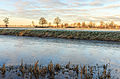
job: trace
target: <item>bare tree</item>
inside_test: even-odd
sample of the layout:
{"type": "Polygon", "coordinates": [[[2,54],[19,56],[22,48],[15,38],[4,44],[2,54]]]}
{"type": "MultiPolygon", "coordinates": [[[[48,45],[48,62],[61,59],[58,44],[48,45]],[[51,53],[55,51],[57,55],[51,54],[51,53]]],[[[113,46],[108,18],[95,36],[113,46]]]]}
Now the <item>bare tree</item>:
{"type": "Polygon", "coordinates": [[[33,20],[32,22],[32,26],[35,26],[35,24],[33,20]]]}
{"type": "Polygon", "coordinates": [[[39,20],[39,24],[42,25],[42,28],[44,24],[47,24],[47,20],[43,17],[42,16],[39,20]]]}
{"type": "Polygon", "coordinates": [[[110,28],[114,28],[114,21],[111,21],[109,25],[110,28]]]}
{"type": "Polygon", "coordinates": [[[102,20],[100,23],[100,28],[103,28],[104,26],[104,22],[102,20]]]}
{"type": "Polygon", "coordinates": [[[61,22],[61,19],[58,17],[57,16],[54,20],[54,22],[57,26],[58,28],[58,26],[61,22]]]}
{"type": "Polygon", "coordinates": [[[82,27],[86,27],[86,23],[84,22],[82,22],[82,27]]]}
{"type": "Polygon", "coordinates": [[[7,17],[3,20],[7,29],[9,22],[9,18],[8,19],[7,17]]]}
{"type": "Polygon", "coordinates": [[[51,27],[51,22],[50,23],[49,21],[48,26],[51,27]]]}
{"type": "Polygon", "coordinates": [[[93,28],[96,28],[96,23],[93,23],[93,28]]]}
{"type": "Polygon", "coordinates": [[[92,28],[93,27],[93,23],[94,22],[90,21],[88,26],[90,27],[88,28],[92,28]]]}
{"type": "Polygon", "coordinates": [[[109,28],[109,24],[107,23],[105,23],[105,28],[109,28]]]}
{"type": "Polygon", "coordinates": [[[80,29],[81,24],[82,23],[77,23],[77,25],[80,29]]]}
{"type": "Polygon", "coordinates": [[[65,27],[64,26],[63,22],[61,25],[61,28],[65,27]]]}
{"type": "Polygon", "coordinates": [[[76,23],[74,23],[73,26],[76,27],[76,23]]]}
{"type": "Polygon", "coordinates": [[[64,24],[65,28],[66,28],[70,25],[67,23],[64,24]]]}

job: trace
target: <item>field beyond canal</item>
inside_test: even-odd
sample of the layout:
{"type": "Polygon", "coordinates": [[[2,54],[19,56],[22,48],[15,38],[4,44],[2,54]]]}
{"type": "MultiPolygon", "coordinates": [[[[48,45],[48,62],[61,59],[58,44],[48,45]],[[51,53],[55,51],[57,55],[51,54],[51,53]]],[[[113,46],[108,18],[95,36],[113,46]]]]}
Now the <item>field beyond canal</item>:
{"type": "Polygon", "coordinates": [[[120,41],[120,31],[118,30],[114,30],[116,31],[112,30],[111,31],[105,30],[107,31],[103,30],[87,30],[89,29],[85,30],[83,30],[71,29],[73,30],[69,29],[36,29],[32,28],[34,29],[30,28],[32,29],[26,28],[17,28],[13,29],[15,28],[11,29],[13,28],[9,28],[7,29],[0,29],[0,35],[10,35],[19,36],[23,36],[38,37],[49,37],[58,38],[73,39],[88,40],[93,40],[108,41],[120,41]]]}

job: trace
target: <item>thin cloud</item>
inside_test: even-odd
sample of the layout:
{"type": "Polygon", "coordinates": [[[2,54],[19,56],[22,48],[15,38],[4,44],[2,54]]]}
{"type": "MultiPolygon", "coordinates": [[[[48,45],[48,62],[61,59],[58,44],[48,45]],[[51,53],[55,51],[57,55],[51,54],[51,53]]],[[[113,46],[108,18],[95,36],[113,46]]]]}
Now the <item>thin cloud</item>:
{"type": "Polygon", "coordinates": [[[12,17],[28,19],[33,20],[31,19],[38,20],[41,16],[48,18],[46,19],[52,20],[57,16],[61,17],[61,18],[65,19],[66,23],[68,20],[75,21],[93,21],[97,20],[95,21],[105,20],[103,21],[112,20],[119,21],[120,19],[119,17],[113,16],[120,14],[120,1],[118,0],[91,0],[93,1],[87,0],[0,0],[2,3],[0,3],[0,16],[12,16],[12,17]],[[112,17],[104,17],[101,15],[108,15],[112,17]],[[5,4],[2,4],[3,2],[5,4]],[[116,11],[117,9],[117,13],[116,11]]]}

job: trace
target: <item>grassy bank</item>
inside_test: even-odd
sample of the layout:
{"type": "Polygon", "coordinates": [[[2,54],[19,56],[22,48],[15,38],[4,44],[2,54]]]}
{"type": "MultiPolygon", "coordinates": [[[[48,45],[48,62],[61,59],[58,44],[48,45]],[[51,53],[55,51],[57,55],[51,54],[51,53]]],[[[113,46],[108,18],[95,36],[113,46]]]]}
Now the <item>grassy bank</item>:
{"type": "Polygon", "coordinates": [[[72,31],[68,30],[40,30],[42,29],[36,30],[30,30],[26,29],[28,30],[22,29],[0,29],[0,35],[10,35],[21,36],[25,36],[40,37],[50,37],[59,38],[74,39],[89,40],[94,40],[109,41],[120,41],[120,31],[80,31],[76,30],[72,31]]]}

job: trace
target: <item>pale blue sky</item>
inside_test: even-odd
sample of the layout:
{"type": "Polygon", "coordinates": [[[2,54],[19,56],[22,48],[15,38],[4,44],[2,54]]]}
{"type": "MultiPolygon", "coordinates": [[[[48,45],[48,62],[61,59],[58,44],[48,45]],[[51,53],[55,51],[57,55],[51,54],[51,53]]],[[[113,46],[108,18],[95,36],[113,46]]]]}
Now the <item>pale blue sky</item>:
{"type": "Polygon", "coordinates": [[[10,24],[29,24],[32,22],[30,21],[35,21],[36,24],[38,24],[38,21],[40,17],[45,17],[48,21],[53,22],[54,18],[58,16],[62,19],[62,22],[66,23],[66,22],[70,23],[75,22],[80,22],[84,21],[88,22],[89,21],[98,22],[102,20],[105,21],[116,21],[114,22],[119,23],[120,21],[120,0],[0,0],[0,24],[3,24],[2,20],[6,17],[9,17],[10,19],[10,24]]]}

